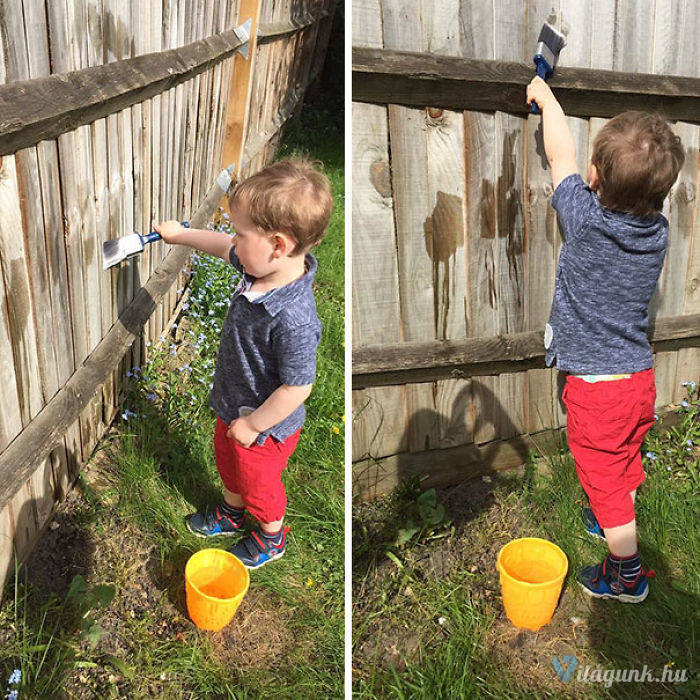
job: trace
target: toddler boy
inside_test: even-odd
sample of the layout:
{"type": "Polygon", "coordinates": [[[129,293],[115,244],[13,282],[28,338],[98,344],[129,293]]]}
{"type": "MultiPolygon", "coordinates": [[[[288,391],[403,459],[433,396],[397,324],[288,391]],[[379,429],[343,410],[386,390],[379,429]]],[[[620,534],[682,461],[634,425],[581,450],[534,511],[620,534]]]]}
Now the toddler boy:
{"type": "Polygon", "coordinates": [[[234,187],[229,199],[233,238],[224,232],[183,228],[177,221],[168,221],[154,227],[166,242],[186,245],[222,258],[235,266],[244,275],[234,292],[222,333],[210,403],[217,416],[214,443],[216,462],[224,487],[223,502],[203,513],[195,513],[187,518],[188,529],[201,537],[241,534],[246,510],[261,524],[230,550],[249,568],[256,568],[284,555],[288,528],[283,526],[287,495],[280,477],[298,442],[305,415],[304,402],[310,394],[315,377],[316,352],[321,332],[312,287],[318,261],[309,252],[326,234],[332,207],[332,197],[328,179],[305,160],[295,159],[275,163],[234,187]]]}
{"type": "Polygon", "coordinates": [[[527,103],[536,102],[541,109],[545,150],[552,172],[554,192],[551,205],[556,209],[564,241],[559,259],[552,310],[545,331],[546,363],[568,373],[562,398],[567,408],[567,434],[577,473],[591,505],[582,512],[587,531],[608,541],[609,553],[602,563],[582,569],[577,578],[587,595],[635,603],[645,600],[649,586],[638,553],[634,504],[636,490],[645,479],[640,452],[642,440],[654,421],[655,391],[652,352],[647,336],[648,307],[662,268],[668,240],[668,220],[660,213],[665,199],[682,166],[685,157],[680,140],[660,116],[638,111],[625,112],[608,121],[595,138],[586,184],[578,173],[574,142],[561,107],[543,79],[535,78],[527,88],[527,103]]]}

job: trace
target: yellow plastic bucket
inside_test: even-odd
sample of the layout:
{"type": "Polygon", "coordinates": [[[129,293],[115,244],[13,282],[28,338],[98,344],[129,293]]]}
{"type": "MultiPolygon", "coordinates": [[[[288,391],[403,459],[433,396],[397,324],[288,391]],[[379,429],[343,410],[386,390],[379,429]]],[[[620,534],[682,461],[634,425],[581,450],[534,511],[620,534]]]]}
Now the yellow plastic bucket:
{"type": "Polygon", "coordinates": [[[249,587],[249,573],[237,557],[227,551],[218,549],[203,549],[191,556],[185,567],[186,601],[190,617],[197,627],[205,630],[218,631],[229,623],[244,597],[249,587]]]}
{"type": "Polygon", "coordinates": [[[563,551],[553,543],[539,538],[522,538],[511,541],[500,550],[497,561],[504,606],[507,617],[516,627],[537,630],[548,623],[551,619],[559,598],[563,581],[568,569],[568,560],[563,551]]]}

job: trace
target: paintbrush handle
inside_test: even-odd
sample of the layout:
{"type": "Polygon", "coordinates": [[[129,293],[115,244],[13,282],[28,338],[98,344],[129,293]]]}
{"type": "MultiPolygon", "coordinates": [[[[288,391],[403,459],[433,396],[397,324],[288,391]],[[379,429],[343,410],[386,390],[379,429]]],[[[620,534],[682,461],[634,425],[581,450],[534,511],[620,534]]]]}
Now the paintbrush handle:
{"type": "MultiPolygon", "coordinates": [[[[154,231],[151,232],[142,237],[144,245],[150,243],[154,242],[161,239],[161,235],[154,231]]],[[[190,227],[189,221],[185,221],[180,224],[186,228],[190,227]]]]}
{"type": "MultiPolygon", "coordinates": [[[[547,76],[551,71],[549,66],[545,60],[541,56],[537,55],[534,59],[538,76],[544,80],[546,80],[547,76]]],[[[536,114],[540,114],[540,110],[536,102],[534,100],[531,104],[531,113],[536,114]]]]}

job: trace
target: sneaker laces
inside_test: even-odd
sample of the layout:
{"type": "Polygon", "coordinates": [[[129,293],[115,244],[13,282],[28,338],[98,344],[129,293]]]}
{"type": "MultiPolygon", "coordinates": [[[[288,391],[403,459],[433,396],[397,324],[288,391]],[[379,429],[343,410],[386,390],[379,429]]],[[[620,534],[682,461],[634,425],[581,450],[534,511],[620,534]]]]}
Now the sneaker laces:
{"type": "Polygon", "coordinates": [[[206,525],[209,527],[213,526],[217,522],[225,518],[230,522],[232,526],[237,528],[240,527],[241,523],[236,521],[230,516],[221,512],[220,508],[217,504],[213,509],[208,509],[205,516],[206,525]]]}

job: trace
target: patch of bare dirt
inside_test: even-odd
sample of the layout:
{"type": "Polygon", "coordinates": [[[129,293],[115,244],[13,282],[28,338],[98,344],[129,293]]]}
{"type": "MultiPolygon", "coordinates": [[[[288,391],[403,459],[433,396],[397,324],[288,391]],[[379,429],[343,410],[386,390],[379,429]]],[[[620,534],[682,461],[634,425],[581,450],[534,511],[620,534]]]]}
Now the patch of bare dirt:
{"type": "Polygon", "coordinates": [[[293,610],[267,592],[259,590],[249,590],[235,616],[235,623],[212,635],[215,652],[221,661],[239,669],[254,668],[270,668],[276,666],[285,665],[285,658],[293,649],[295,658],[299,660],[299,649],[292,625],[293,621],[293,610]]]}
{"type": "Polygon", "coordinates": [[[485,635],[484,642],[489,656],[496,659],[521,679],[525,689],[551,691],[553,676],[552,658],[556,655],[575,654],[581,663],[586,661],[586,604],[565,589],[551,623],[537,632],[518,630],[508,620],[503,610],[496,561],[499,549],[511,539],[532,534],[532,526],[519,500],[497,490],[498,476],[471,481],[438,493],[438,502],[443,503],[455,529],[439,539],[411,545],[401,553],[402,570],[391,559],[383,558],[361,579],[356,579],[354,589],[355,619],[364,621],[375,614],[370,623],[364,627],[355,647],[355,664],[361,676],[364,669],[394,667],[402,671],[407,661],[420,661],[421,653],[434,654],[449,635],[455,632],[447,619],[426,617],[426,611],[419,594],[421,585],[450,578],[467,589],[470,600],[485,619],[494,619],[485,635]]]}

